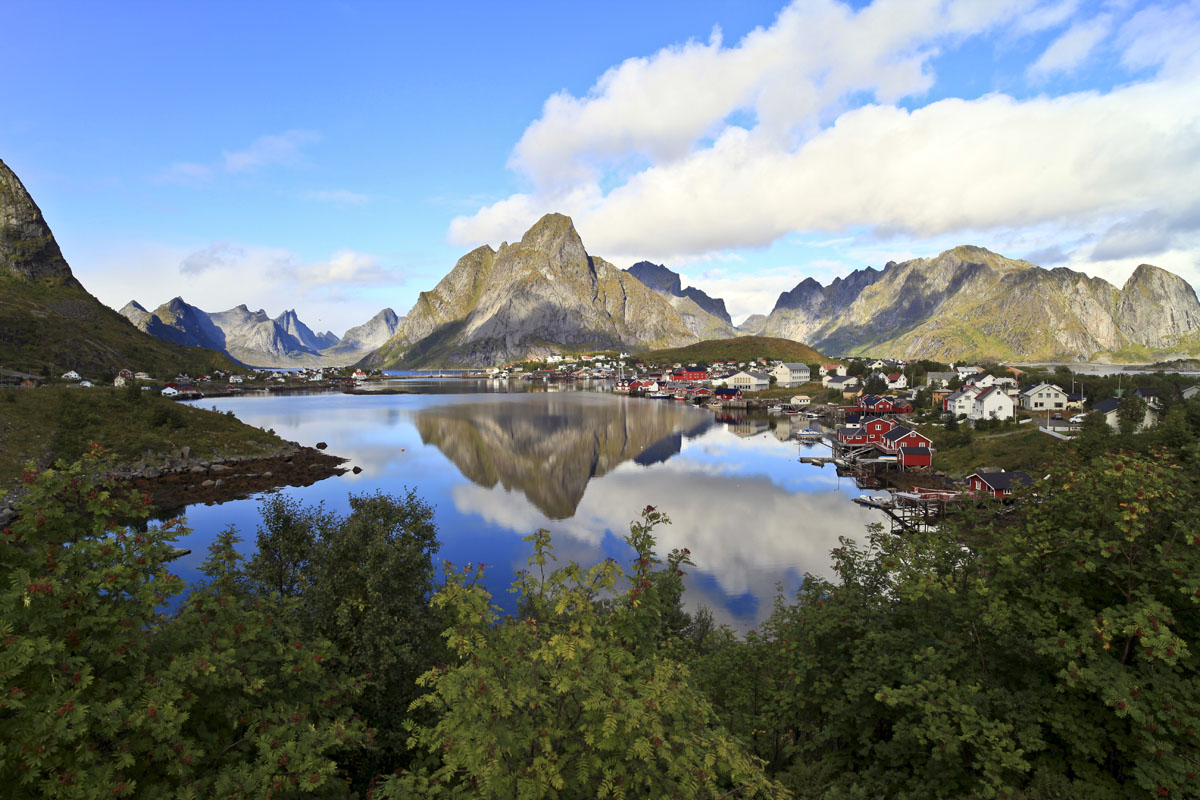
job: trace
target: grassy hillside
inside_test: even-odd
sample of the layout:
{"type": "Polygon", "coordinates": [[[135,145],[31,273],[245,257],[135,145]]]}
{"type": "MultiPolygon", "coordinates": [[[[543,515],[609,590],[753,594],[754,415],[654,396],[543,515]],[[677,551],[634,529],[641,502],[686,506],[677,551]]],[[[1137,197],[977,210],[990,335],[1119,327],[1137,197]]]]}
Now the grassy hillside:
{"type": "Polygon", "coordinates": [[[808,364],[826,361],[826,357],[805,344],[789,339],[755,336],[743,336],[705,341],[684,347],[643,352],[637,354],[638,359],[651,363],[672,362],[706,362],[735,360],[744,361],[760,357],[808,364]]]}
{"type": "Polygon", "coordinates": [[[0,366],[36,374],[58,375],[72,368],[87,377],[105,377],[122,368],[146,371],[156,377],[167,377],[186,372],[193,375],[219,368],[233,369],[237,366],[222,353],[197,347],[183,347],[164,342],[140,331],[116,312],[103,305],[78,284],[53,278],[26,280],[9,275],[0,269],[0,366]]]}
{"type": "Polygon", "coordinates": [[[153,392],[141,392],[137,386],[123,389],[105,388],[48,387],[36,389],[0,388],[0,495],[18,480],[25,463],[30,460],[46,464],[58,458],[74,460],[94,441],[114,452],[119,461],[130,462],[165,454],[188,445],[196,457],[208,459],[223,453],[231,455],[267,455],[283,442],[274,434],[243,423],[230,414],[222,414],[166,400],[153,392]]]}

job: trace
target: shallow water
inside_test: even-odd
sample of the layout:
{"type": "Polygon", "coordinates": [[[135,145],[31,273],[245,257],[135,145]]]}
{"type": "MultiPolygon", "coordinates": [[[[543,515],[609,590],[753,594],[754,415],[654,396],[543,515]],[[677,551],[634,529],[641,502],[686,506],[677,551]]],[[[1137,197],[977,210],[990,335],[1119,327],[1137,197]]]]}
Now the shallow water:
{"type": "MultiPolygon", "coordinates": [[[[789,437],[789,418],[717,420],[711,412],[673,401],[656,401],[592,391],[531,391],[517,382],[512,391],[479,381],[395,381],[413,394],[369,396],[326,393],[298,396],[223,398],[197,401],[306,445],[327,441],[329,450],[364,470],[282,492],[342,513],[348,512],[348,494],[380,491],[400,493],[408,486],[434,506],[441,544],[437,559],[489,564],[487,585],[499,606],[510,611],[516,601],[506,590],[515,570],[525,567],[531,546],[521,539],[542,527],[552,531],[556,558],[589,564],[610,556],[627,563],[632,552],[622,538],[643,507],[653,504],[673,521],[658,530],[658,552],[688,547],[695,563],[686,579],[685,604],[710,606],[718,620],[743,630],[756,626],[769,614],[778,584],[790,596],[806,572],[831,576],[829,552],[843,535],[860,538],[879,514],[849,502],[860,490],[832,470],[798,463],[799,455],[828,455],[827,445],[799,443],[789,437]]],[[[252,552],[261,496],[212,506],[191,506],[186,513],[194,532],[180,543],[194,552],[177,563],[184,578],[193,578],[215,533],[232,523],[242,532],[244,553],[252,552]]]]}

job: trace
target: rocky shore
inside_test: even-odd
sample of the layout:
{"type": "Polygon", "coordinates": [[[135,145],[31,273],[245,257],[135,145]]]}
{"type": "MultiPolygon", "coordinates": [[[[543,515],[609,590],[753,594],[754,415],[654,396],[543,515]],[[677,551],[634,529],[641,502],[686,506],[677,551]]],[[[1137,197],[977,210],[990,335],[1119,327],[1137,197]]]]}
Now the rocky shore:
{"type": "MultiPolygon", "coordinates": [[[[171,513],[193,503],[214,504],[247,497],[253,494],[287,486],[306,486],[331,476],[344,474],[346,459],[291,442],[280,445],[276,452],[257,456],[225,456],[209,459],[194,458],[190,447],[183,447],[159,458],[119,466],[110,473],[110,478],[150,495],[153,506],[161,513],[171,513]]],[[[10,504],[19,499],[10,495],[0,505],[0,528],[18,516],[10,504]]]]}

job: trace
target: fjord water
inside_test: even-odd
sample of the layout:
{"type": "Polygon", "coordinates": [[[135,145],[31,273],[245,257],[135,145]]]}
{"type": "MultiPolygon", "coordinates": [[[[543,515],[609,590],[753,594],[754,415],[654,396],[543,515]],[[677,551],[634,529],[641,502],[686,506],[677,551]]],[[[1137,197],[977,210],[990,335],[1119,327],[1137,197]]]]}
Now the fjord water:
{"type": "MultiPolygon", "coordinates": [[[[494,389],[484,382],[451,381],[402,381],[409,394],[353,395],[323,392],[299,396],[220,398],[198,402],[308,446],[327,441],[328,451],[363,469],[301,488],[280,489],[307,504],[323,503],[328,510],[347,514],[349,493],[403,493],[409,486],[434,507],[441,545],[438,560],[488,564],[487,585],[497,605],[511,611],[516,601],[507,591],[515,570],[525,568],[531,547],[522,538],[543,527],[551,531],[558,563],[574,560],[587,566],[609,556],[628,564],[632,552],[623,540],[630,522],[649,504],[668,514],[673,524],[657,529],[659,555],[685,546],[692,552],[685,604],[710,606],[717,620],[745,631],[767,617],[778,586],[792,595],[806,572],[831,576],[829,552],[842,536],[861,538],[878,514],[848,502],[859,490],[832,471],[798,463],[800,454],[828,455],[827,446],[802,444],[788,437],[793,421],[787,418],[718,421],[711,412],[679,402],[633,398],[593,391],[534,391],[494,389]]],[[[194,551],[178,563],[183,578],[194,578],[214,535],[231,524],[240,529],[243,553],[252,553],[261,496],[212,506],[192,506],[185,511],[192,534],[178,543],[194,551]]]]}

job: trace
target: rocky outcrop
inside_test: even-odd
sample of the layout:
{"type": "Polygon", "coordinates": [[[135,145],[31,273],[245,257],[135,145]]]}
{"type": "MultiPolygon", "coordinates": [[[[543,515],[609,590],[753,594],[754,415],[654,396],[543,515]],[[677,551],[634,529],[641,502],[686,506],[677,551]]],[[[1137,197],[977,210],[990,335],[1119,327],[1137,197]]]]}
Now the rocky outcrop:
{"type": "Polygon", "coordinates": [[[396,332],[405,321],[404,317],[400,317],[390,308],[385,308],[361,325],[348,329],[337,345],[337,349],[349,352],[357,352],[360,356],[370,352],[381,346],[394,336],[396,332]]]}
{"type": "Polygon", "coordinates": [[[273,320],[280,329],[297,342],[302,347],[315,352],[335,346],[339,342],[339,338],[330,331],[317,334],[301,321],[294,309],[289,309],[273,320]]]}
{"type": "Polygon", "coordinates": [[[626,271],[668,301],[679,312],[688,328],[701,340],[730,337],[738,335],[731,322],[723,300],[714,299],[695,287],[682,288],[681,276],[662,265],[657,265],[647,261],[635,263],[626,271]]]}
{"type": "Polygon", "coordinates": [[[698,339],[676,307],[630,274],[587,252],[569,217],[551,213],[540,219],[515,246],[504,242],[497,251],[485,245],[465,255],[432,291],[423,292],[394,338],[362,362],[365,366],[382,367],[431,365],[490,365],[562,351],[638,347],[669,347],[690,344],[698,339]]]}
{"type": "Polygon", "coordinates": [[[755,336],[760,335],[766,324],[768,319],[767,315],[759,314],[752,314],[743,321],[736,329],[741,334],[755,336]]]}
{"type": "Polygon", "coordinates": [[[691,300],[703,311],[721,321],[727,326],[733,325],[723,299],[712,298],[700,289],[693,287],[682,288],[681,276],[663,265],[657,265],[646,260],[630,266],[626,271],[660,294],[675,298],[686,298],[691,300]]]}
{"type": "Polygon", "coordinates": [[[1139,267],[1123,289],[1066,268],[1047,270],[1026,261],[1009,259],[982,248],[963,245],[930,258],[888,263],[883,270],[864,269],[824,286],[809,277],[781,296],[763,328],[763,334],[798,339],[833,355],[865,353],[902,358],[1030,360],[1087,359],[1102,354],[1117,358],[1139,349],[1195,348],[1200,331],[1200,305],[1190,287],[1178,276],[1147,265],[1139,267]]]}
{"type": "Polygon", "coordinates": [[[1122,288],[1114,316],[1117,328],[1132,341],[1147,347],[1161,350],[1174,348],[1195,338],[1200,329],[1200,304],[1192,287],[1181,278],[1165,270],[1146,264],[1140,264],[1122,288]]]}
{"type": "Polygon", "coordinates": [[[10,275],[30,281],[44,280],[81,287],[74,277],[41,211],[14,172],[0,159],[0,267],[10,275]]]}

